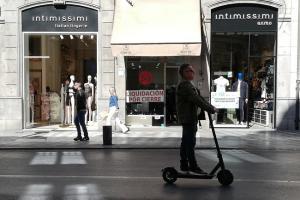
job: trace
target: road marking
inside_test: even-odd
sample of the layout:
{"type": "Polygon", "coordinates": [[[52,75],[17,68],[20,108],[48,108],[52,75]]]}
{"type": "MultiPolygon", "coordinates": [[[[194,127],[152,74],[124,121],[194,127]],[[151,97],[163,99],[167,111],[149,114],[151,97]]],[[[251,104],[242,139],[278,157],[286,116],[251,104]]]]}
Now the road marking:
{"type": "MultiPolygon", "coordinates": [[[[273,163],[274,161],[270,159],[254,154],[248,152],[243,150],[223,150],[222,153],[223,158],[225,162],[227,162],[240,163],[245,161],[255,163],[273,163]]],[[[218,161],[217,152],[214,150],[197,150],[196,153],[198,156],[202,156],[213,161],[218,161]]]]}
{"type": "Polygon", "coordinates": [[[82,164],[80,165],[87,164],[87,162],[82,153],[83,152],[77,151],[68,151],[66,152],[62,152],[61,158],[59,162],[58,158],[59,156],[58,152],[37,152],[36,154],[30,162],[29,164],[32,165],[53,165],[57,164],[66,165],[77,164],[75,165],[82,164]]]}
{"type": "Polygon", "coordinates": [[[55,165],[57,161],[57,152],[37,152],[33,159],[31,160],[30,165],[55,165]]]}
{"type": "MultiPolygon", "coordinates": [[[[205,151],[197,150],[196,154],[199,156],[204,156],[206,158],[216,162],[218,161],[217,152],[213,150],[209,151],[205,151]]],[[[243,161],[239,159],[232,156],[228,155],[224,153],[223,154],[222,153],[223,157],[223,158],[225,162],[241,163],[243,161]]]]}
{"type": "MultiPolygon", "coordinates": [[[[160,176],[155,177],[139,176],[141,177],[135,176],[101,176],[97,175],[83,176],[76,176],[70,175],[72,176],[59,175],[55,176],[49,175],[0,175],[0,178],[45,178],[50,179],[57,178],[64,179],[68,178],[75,179],[80,178],[87,179],[85,178],[92,179],[135,179],[139,180],[144,179],[162,179],[162,177],[160,176]]],[[[257,179],[234,179],[234,182],[248,182],[267,183],[287,183],[300,184],[300,180],[275,180],[257,179]]],[[[211,179],[211,181],[218,181],[218,180],[214,178],[215,179],[211,179]]],[[[202,179],[206,181],[208,179],[202,179]]]]}
{"type": "Polygon", "coordinates": [[[274,162],[273,160],[254,154],[253,154],[243,150],[225,150],[224,152],[229,155],[236,157],[245,161],[256,163],[270,163],[274,162]]]}
{"type": "Polygon", "coordinates": [[[82,153],[83,152],[77,151],[72,151],[70,152],[62,152],[62,154],[63,154],[61,159],[60,164],[64,165],[73,164],[79,164],[84,165],[82,164],[87,164],[87,162],[84,157],[82,153]]]}

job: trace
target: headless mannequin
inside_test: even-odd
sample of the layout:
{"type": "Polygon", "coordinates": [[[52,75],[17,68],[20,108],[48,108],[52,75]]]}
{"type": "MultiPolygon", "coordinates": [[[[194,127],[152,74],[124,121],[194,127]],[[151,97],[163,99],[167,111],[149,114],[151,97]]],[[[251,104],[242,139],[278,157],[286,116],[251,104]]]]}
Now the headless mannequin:
{"type": "MultiPolygon", "coordinates": [[[[219,77],[213,81],[213,84],[216,85],[216,94],[222,95],[223,94],[226,92],[226,87],[229,86],[229,81],[225,78],[222,76],[219,77]]],[[[219,122],[224,123],[226,119],[225,119],[227,115],[226,113],[226,109],[219,109],[219,111],[217,115],[217,122],[219,122]]]]}
{"type": "Polygon", "coordinates": [[[75,102],[74,95],[75,95],[74,86],[75,77],[74,75],[70,75],[70,82],[68,87],[68,91],[70,99],[70,107],[71,111],[69,113],[68,118],[68,122],[72,124],[74,123],[75,106],[75,102]],[[70,115],[71,113],[71,117],[70,115]]]}
{"type": "Polygon", "coordinates": [[[216,92],[218,93],[222,93],[226,92],[226,86],[229,86],[229,81],[222,76],[218,77],[220,78],[215,79],[213,83],[216,85],[216,92]]]}
{"type": "Polygon", "coordinates": [[[91,107],[94,96],[94,85],[95,84],[91,83],[92,78],[91,75],[88,75],[87,80],[88,80],[87,83],[84,84],[85,95],[86,97],[87,106],[87,110],[88,112],[86,114],[86,122],[88,121],[92,121],[92,109],[91,107]]]}

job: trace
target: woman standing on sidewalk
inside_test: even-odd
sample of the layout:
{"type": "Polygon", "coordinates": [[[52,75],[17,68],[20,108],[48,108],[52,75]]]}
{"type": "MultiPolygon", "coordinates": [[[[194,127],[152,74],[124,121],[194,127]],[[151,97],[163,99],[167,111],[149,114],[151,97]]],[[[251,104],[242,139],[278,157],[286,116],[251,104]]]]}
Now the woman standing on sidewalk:
{"type": "Polygon", "coordinates": [[[118,116],[119,111],[118,102],[118,98],[116,94],[115,87],[114,89],[113,87],[109,89],[110,96],[109,101],[109,112],[106,121],[106,125],[111,125],[111,121],[113,117],[114,118],[118,127],[120,128],[123,133],[127,133],[129,130],[129,129],[126,125],[122,124],[118,116]]]}

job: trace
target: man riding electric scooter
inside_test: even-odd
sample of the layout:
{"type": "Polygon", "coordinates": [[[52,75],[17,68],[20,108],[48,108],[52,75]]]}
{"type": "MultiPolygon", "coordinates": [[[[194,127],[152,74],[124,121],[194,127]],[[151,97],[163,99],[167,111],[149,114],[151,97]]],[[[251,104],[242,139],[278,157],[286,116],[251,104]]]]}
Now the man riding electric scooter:
{"type": "Polygon", "coordinates": [[[184,172],[192,172],[198,174],[206,174],[198,165],[196,159],[194,150],[196,143],[197,122],[198,122],[199,107],[209,113],[213,113],[217,112],[217,109],[209,103],[200,95],[200,91],[195,87],[193,82],[195,73],[193,67],[189,64],[182,64],[179,69],[179,73],[182,79],[177,88],[176,95],[176,102],[178,118],[180,124],[182,124],[182,134],[180,150],[180,170],[184,172]]]}

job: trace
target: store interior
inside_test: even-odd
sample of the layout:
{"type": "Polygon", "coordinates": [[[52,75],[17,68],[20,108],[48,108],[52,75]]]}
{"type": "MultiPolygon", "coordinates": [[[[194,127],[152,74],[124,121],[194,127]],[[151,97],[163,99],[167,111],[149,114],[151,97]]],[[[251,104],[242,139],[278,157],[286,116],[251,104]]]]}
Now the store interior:
{"type": "Polygon", "coordinates": [[[96,120],[96,108],[95,101],[97,81],[96,75],[97,73],[97,35],[95,34],[31,34],[24,34],[24,57],[25,91],[28,94],[25,102],[26,114],[26,127],[33,127],[44,126],[52,124],[60,124],[66,127],[73,124],[74,108],[74,91],[73,86],[75,81],[79,81],[85,86],[90,86],[90,89],[93,93],[90,98],[90,107],[87,117],[87,122],[92,122],[96,120]]]}
{"type": "Polygon", "coordinates": [[[254,124],[271,127],[273,126],[274,101],[275,95],[274,87],[275,83],[274,72],[276,64],[276,33],[272,32],[250,32],[231,33],[228,32],[224,33],[213,33],[212,38],[211,69],[212,78],[211,83],[212,87],[210,92],[217,92],[218,83],[219,84],[225,84],[224,92],[230,92],[234,91],[233,86],[239,80],[238,75],[242,74],[242,80],[247,87],[247,93],[242,106],[237,108],[227,108],[225,104],[218,114],[216,119],[216,125],[224,126],[229,125],[248,127],[253,126],[254,124]],[[218,78],[223,77],[223,83],[218,78]]]}

